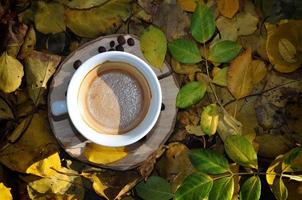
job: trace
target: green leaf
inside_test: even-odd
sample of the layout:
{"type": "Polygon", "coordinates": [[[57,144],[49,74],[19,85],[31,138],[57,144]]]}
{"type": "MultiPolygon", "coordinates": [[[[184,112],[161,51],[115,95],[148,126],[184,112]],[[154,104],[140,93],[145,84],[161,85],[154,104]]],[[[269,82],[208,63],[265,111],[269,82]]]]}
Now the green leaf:
{"type": "Polygon", "coordinates": [[[160,177],[156,176],[150,176],[146,182],[141,182],[135,187],[136,193],[137,191],[138,196],[145,200],[168,200],[172,198],[174,196],[173,195],[171,191],[171,187],[169,183],[164,179],[160,177]]]}
{"type": "Polygon", "coordinates": [[[227,63],[234,59],[240,52],[241,48],[241,46],[235,42],[233,41],[225,40],[223,41],[219,41],[215,43],[215,44],[211,46],[209,51],[209,55],[208,59],[213,62],[218,63],[227,63]]]}
{"type": "Polygon", "coordinates": [[[22,64],[15,58],[7,54],[7,52],[5,52],[1,55],[0,60],[0,90],[1,90],[6,93],[9,93],[14,91],[20,86],[24,73],[22,64]]]}
{"type": "Polygon", "coordinates": [[[231,135],[226,138],[225,145],[225,150],[229,157],[234,161],[240,165],[257,169],[258,167],[257,159],[257,155],[254,149],[252,144],[243,136],[237,135],[231,135]]]}
{"type": "Polygon", "coordinates": [[[188,83],[181,88],[178,93],[176,99],[176,106],[179,108],[186,108],[198,102],[204,97],[206,90],[207,86],[205,82],[202,82],[195,81],[188,83]]]}
{"type": "Polygon", "coordinates": [[[167,41],[164,33],[159,29],[151,25],[146,29],[144,30],[140,38],[140,47],[143,54],[146,59],[154,66],[160,69],[161,69],[164,61],[167,49],[167,41]]]}
{"type": "Polygon", "coordinates": [[[273,184],[272,187],[272,191],[277,200],[286,200],[288,196],[288,191],[282,179],[283,178],[278,178],[276,179],[275,179],[273,184]]]}
{"type": "Polygon", "coordinates": [[[13,119],[14,117],[13,113],[9,105],[0,97],[0,119],[13,119]]]}
{"type": "Polygon", "coordinates": [[[287,153],[285,154],[283,163],[282,164],[282,168],[287,170],[284,171],[287,171],[292,172],[289,170],[297,171],[301,171],[302,169],[302,149],[301,147],[298,147],[294,148],[287,153]],[[288,166],[290,167],[285,167],[288,166]]]}
{"type": "Polygon", "coordinates": [[[213,81],[212,82],[220,86],[227,86],[227,75],[228,67],[223,67],[225,68],[220,69],[217,74],[213,77],[213,81]]]}
{"type": "Polygon", "coordinates": [[[199,42],[204,43],[212,37],[215,31],[215,21],[214,16],[211,10],[205,5],[198,4],[192,16],[191,20],[191,24],[190,28],[193,38],[199,42]]]}
{"type": "Polygon", "coordinates": [[[217,105],[215,104],[211,104],[207,106],[206,106],[203,111],[201,115],[201,121],[200,123],[202,131],[208,135],[212,135],[216,133],[217,128],[219,119],[219,115],[217,105]]]}
{"type": "Polygon", "coordinates": [[[65,11],[65,15],[66,23],[67,27],[71,29],[71,31],[78,35],[78,36],[92,38],[96,37],[102,34],[111,33],[115,32],[115,31],[123,22],[125,20],[130,16],[131,12],[131,0],[111,0],[100,6],[89,9],[81,10],[75,9],[71,9],[67,8],[65,11]]]}
{"type": "Polygon", "coordinates": [[[65,31],[64,12],[64,6],[58,3],[47,3],[43,1],[38,1],[38,9],[35,15],[34,20],[36,28],[39,32],[41,32],[45,34],[54,33],[65,31]]]}
{"type": "Polygon", "coordinates": [[[190,156],[191,163],[192,163],[195,168],[199,171],[209,174],[219,174],[224,173],[229,171],[229,164],[226,158],[222,155],[212,150],[203,149],[200,149],[196,150],[192,150],[190,156]]]}
{"type": "Polygon", "coordinates": [[[178,39],[169,43],[168,46],[170,52],[173,58],[175,58],[177,61],[188,64],[192,64],[200,62],[202,60],[199,49],[198,48],[196,43],[189,40],[182,39],[178,39]]]}
{"type": "Polygon", "coordinates": [[[251,177],[245,181],[241,188],[240,195],[240,200],[258,200],[260,199],[261,191],[261,182],[259,177],[257,176],[253,176],[251,177]]]}
{"type": "Polygon", "coordinates": [[[26,74],[27,87],[29,95],[35,104],[37,105],[40,101],[47,86],[47,83],[50,78],[55,71],[55,70],[59,63],[61,59],[59,56],[40,52],[36,51],[31,51],[33,52],[29,56],[25,58],[26,74]]]}
{"type": "Polygon", "coordinates": [[[209,200],[231,200],[234,192],[234,178],[232,177],[225,177],[214,181],[213,186],[210,193],[209,198],[209,200]]]}
{"type": "Polygon", "coordinates": [[[213,183],[213,182],[212,178],[207,175],[200,172],[194,172],[193,174],[189,175],[178,189],[175,194],[175,200],[202,200],[206,197],[207,197],[212,187],[213,183]]]}

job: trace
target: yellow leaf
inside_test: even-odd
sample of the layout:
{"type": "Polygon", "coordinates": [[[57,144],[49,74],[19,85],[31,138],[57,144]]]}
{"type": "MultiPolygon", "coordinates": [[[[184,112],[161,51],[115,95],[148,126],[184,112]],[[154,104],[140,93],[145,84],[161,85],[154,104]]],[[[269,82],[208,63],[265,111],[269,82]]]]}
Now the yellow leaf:
{"type": "Polygon", "coordinates": [[[80,200],[84,199],[84,195],[85,191],[83,185],[81,177],[76,171],[65,168],[61,168],[61,169],[55,172],[52,176],[39,179],[29,183],[27,187],[28,193],[31,199],[36,199],[39,197],[45,197],[41,199],[60,199],[60,196],[64,195],[64,197],[74,196],[73,200],[74,199],[80,200]],[[52,198],[49,197],[51,196],[52,198]]]}
{"type": "Polygon", "coordinates": [[[267,73],[267,69],[265,63],[263,61],[259,60],[253,60],[250,64],[251,66],[249,67],[251,67],[253,83],[255,84],[260,82],[265,77],[267,73]]]}
{"type": "Polygon", "coordinates": [[[177,61],[176,60],[172,58],[171,61],[171,65],[173,69],[173,71],[179,74],[195,74],[197,72],[201,72],[201,69],[197,66],[199,65],[193,64],[182,64],[177,61]]]}
{"type": "Polygon", "coordinates": [[[236,41],[238,36],[238,26],[236,21],[235,20],[231,20],[227,18],[220,16],[216,21],[216,25],[220,33],[222,41],[223,40],[227,40],[236,41]]]}
{"type": "Polygon", "coordinates": [[[84,0],[86,1],[80,0],[59,0],[59,2],[64,4],[65,5],[70,8],[79,9],[87,9],[98,6],[106,2],[108,0],[84,0]]]}
{"type": "Polygon", "coordinates": [[[279,52],[284,60],[289,63],[292,63],[297,62],[296,53],[297,53],[296,50],[295,46],[288,40],[284,38],[282,38],[279,42],[278,44],[279,52]]]}
{"type": "Polygon", "coordinates": [[[212,82],[218,85],[223,86],[227,86],[227,77],[228,67],[225,67],[221,69],[214,75],[213,80],[212,82]]]}
{"type": "Polygon", "coordinates": [[[239,0],[218,0],[218,9],[221,14],[226,17],[231,18],[235,15],[239,8],[239,0]]]}
{"type": "Polygon", "coordinates": [[[178,3],[184,11],[193,12],[195,11],[196,6],[198,2],[203,3],[203,0],[177,0],[178,3]]]}
{"type": "Polygon", "coordinates": [[[26,173],[33,174],[39,176],[46,177],[44,176],[49,177],[55,173],[55,170],[59,170],[61,168],[61,164],[59,154],[56,152],[57,153],[53,154],[46,158],[42,160],[37,161],[37,162],[32,164],[26,171],[26,173]]]}
{"type": "Polygon", "coordinates": [[[237,57],[231,64],[228,70],[227,77],[227,84],[228,88],[235,98],[238,99],[246,96],[249,95],[252,90],[253,86],[253,78],[251,75],[251,67],[250,63],[252,62],[252,58],[251,49],[247,49],[247,50],[237,57]]]}
{"type": "Polygon", "coordinates": [[[37,30],[45,34],[62,32],[65,31],[64,12],[64,6],[58,3],[47,3],[43,1],[38,1],[38,8],[35,15],[34,19],[37,30]]]}
{"type": "Polygon", "coordinates": [[[202,130],[200,126],[188,125],[186,125],[185,128],[188,133],[191,134],[198,136],[202,136],[206,134],[202,131],[202,130]]]}
{"type": "Polygon", "coordinates": [[[47,86],[47,83],[49,79],[55,71],[55,70],[61,59],[61,57],[56,55],[53,55],[36,51],[32,51],[30,55],[29,56],[25,58],[25,63],[26,67],[25,69],[26,73],[27,87],[29,95],[35,104],[39,103],[43,94],[43,93],[47,86]]]}
{"type": "Polygon", "coordinates": [[[58,151],[58,147],[56,142],[53,137],[48,124],[47,114],[44,112],[34,113],[30,124],[20,139],[18,139],[15,143],[11,144],[0,152],[0,162],[4,165],[12,170],[20,172],[25,173],[28,168],[33,164],[39,161],[44,159],[58,151]]]}
{"type": "Polygon", "coordinates": [[[162,65],[163,65],[167,49],[167,41],[165,35],[160,29],[155,27],[151,25],[152,26],[150,26],[144,30],[140,38],[140,47],[143,54],[146,59],[155,67],[162,69],[162,65]]]}
{"type": "Polygon", "coordinates": [[[76,34],[83,37],[93,38],[102,34],[109,33],[113,33],[115,29],[116,29],[121,25],[123,21],[129,17],[131,13],[131,3],[130,5],[131,0],[111,0],[100,6],[85,10],[66,9],[65,13],[66,21],[67,26],[76,34]]]}
{"type": "Polygon", "coordinates": [[[7,52],[5,52],[1,55],[0,60],[0,90],[5,91],[3,92],[9,93],[14,91],[20,86],[24,73],[22,64],[15,58],[7,54],[7,52]]]}
{"type": "Polygon", "coordinates": [[[12,196],[10,192],[11,189],[6,187],[3,183],[0,183],[0,199],[3,200],[13,200],[12,196]]]}
{"type": "Polygon", "coordinates": [[[238,35],[249,35],[253,33],[257,30],[257,25],[259,20],[258,17],[255,16],[247,12],[242,12],[244,13],[240,13],[236,16],[237,20],[238,35]]]}
{"type": "Polygon", "coordinates": [[[85,157],[91,162],[101,164],[108,164],[121,159],[127,156],[127,152],[125,148],[123,147],[107,147],[99,145],[93,143],[89,143],[85,145],[84,153],[85,157]]]}
{"type": "Polygon", "coordinates": [[[94,173],[91,177],[91,181],[93,182],[93,185],[92,185],[95,192],[99,195],[106,198],[107,200],[108,198],[105,193],[105,190],[109,187],[107,186],[101,182],[101,178],[100,180],[94,173]]]}
{"type": "Polygon", "coordinates": [[[301,66],[302,62],[302,46],[301,42],[302,32],[301,33],[302,25],[302,20],[290,20],[286,21],[282,21],[278,26],[274,25],[266,24],[267,34],[268,34],[267,39],[266,48],[269,60],[273,64],[275,69],[280,72],[287,73],[292,72],[296,70],[301,66]]]}

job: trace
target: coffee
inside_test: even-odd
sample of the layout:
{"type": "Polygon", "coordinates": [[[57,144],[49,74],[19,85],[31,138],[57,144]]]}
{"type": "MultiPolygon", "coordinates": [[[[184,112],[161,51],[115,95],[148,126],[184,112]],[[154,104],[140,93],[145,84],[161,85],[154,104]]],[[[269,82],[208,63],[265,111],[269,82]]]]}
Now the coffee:
{"type": "Polygon", "coordinates": [[[95,68],[88,73],[82,82],[79,92],[78,101],[82,117],[89,126],[98,132],[109,134],[122,134],[129,131],[137,126],[144,118],[148,111],[150,103],[151,95],[150,89],[147,81],[141,73],[134,67],[129,64],[121,62],[113,62],[109,61],[95,67],[95,68]]]}

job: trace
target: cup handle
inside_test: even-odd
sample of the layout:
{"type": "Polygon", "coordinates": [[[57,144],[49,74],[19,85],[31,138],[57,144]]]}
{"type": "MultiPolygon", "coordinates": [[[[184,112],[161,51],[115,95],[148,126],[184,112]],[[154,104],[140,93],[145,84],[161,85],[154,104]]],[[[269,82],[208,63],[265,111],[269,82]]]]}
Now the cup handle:
{"type": "Polygon", "coordinates": [[[60,101],[56,101],[52,103],[51,107],[51,111],[53,116],[58,117],[67,113],[68,112],[67,108],[67,104],[66,100],[58,100],[60,101]]]}

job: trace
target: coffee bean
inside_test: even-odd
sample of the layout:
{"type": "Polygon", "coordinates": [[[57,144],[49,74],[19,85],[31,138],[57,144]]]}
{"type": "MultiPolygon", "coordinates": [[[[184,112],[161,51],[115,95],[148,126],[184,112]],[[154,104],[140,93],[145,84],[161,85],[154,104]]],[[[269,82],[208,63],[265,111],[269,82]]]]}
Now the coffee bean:
{"type": "Polygon", "coordinates": [[[125,38],[121,35],[119,36],[118,36],[117,40],[120,45],[124,45],[126,43],[125,38]]]}
{"type": "Polygon", "coordinates": [[[111,41],[110,42],[110,47],[114,47],[115,43],[113,40],[111,41]]]}
{"type": "Polygon", "coordinates": [[[82,63],[80,60],[76,60],[73,64],[74,69],[78,69],[82,63]]]}
{"type": "Polygon", "coordinates": [[[161,111],[164,111],[165,109],[165,104],[162,103],[161,107],[161,111]]]}
{"type": "Polygon", "coordinates": [[[135,42],[133,38],[129,38],[127,41],[127,43],[129,46],[133,46],[135,43],[135,42]]]}
{"type": "Polygon", "coordinates": [[[106,52],[106,48],[104,46],[100,46],[98,49],[98,52],[101,53],[106,52]]]}
{"type": "Polygon", "coordinates": [[[117,45],[116,48],[117,51],[124,51],[124,47],[123,49],[122,45],[117,45]]]}

